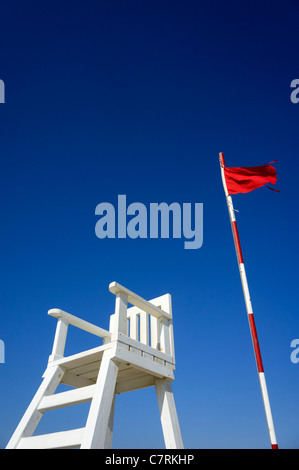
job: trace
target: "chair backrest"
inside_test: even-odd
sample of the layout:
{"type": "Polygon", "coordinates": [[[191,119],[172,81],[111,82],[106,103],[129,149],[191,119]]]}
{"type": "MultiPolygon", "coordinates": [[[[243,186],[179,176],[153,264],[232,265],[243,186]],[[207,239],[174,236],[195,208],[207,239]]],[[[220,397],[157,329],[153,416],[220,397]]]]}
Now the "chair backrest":
{"type": "MultiPolygon", "coordinates": [[[[68,325],[70,324],[103,338],[103,343],[108,343],[112,340],[118,339],[119,335],[125,335],[131,339],[163,353],[168,356],[165,360],[170,360],[174,365],[175,361],[173,331],[172,315],[171,294],[166,294],[148,301],[115,282],[109,284],[109,290],[116,295],[115,312],[110,318],[110,324],[109,331],[99,327],[59,309],[52,309],[47,312],[50,315],[58,319],[52,352],[49,360],[52,361],[63,357],[67,335],[68,325]],[[134,305],[128,309],[128,303],[134,305]]],[[[1,352],[1,342],[0,344],[0,354],[1,352]]]]}
{"type": "Polygon", "coordinates": [[[119,284],[114,282],[109,285],[109,290],[116,295],[116,305],[115,314],[111,316],[110,333],[121,333],[126,335],[132,339],[158,350],[172,357],[174,363],[174,347],[173,330],[172,315],[171,294],[166,294],[148,301],[135,294],[119,284]],[[132,307],[127,308],[128,303],[132,304],[132,307]]]}

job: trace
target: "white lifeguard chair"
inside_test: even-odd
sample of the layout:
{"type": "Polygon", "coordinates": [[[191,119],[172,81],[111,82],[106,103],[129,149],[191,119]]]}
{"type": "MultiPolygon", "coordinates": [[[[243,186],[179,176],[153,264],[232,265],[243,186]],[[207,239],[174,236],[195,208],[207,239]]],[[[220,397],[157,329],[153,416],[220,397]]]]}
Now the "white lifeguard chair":
{"type": "Polygon", "coordinates": [[[110,318],[110,326],[108,331],[58,309],[49,310],[48,314],[58,319],[52,352],[40,386],[9,442],[6,449],[39,449],[62,448],[99,449],[111,448],[112,440],[115,394],[122,393],[155,385],[163,433],[166,448],[183,449],[183,444],[171,384],[174,379],[175,362],[173,332],[171,298],[169,294],[147,301],[114,281],[109,286],[109,291],[116,295],[115,312],[110,318]],[[33,436],[39,422],[46,411],[86,402],[91,402],[85,427],[77,429],[33,436]],[[103,345],[68,357],[64,357],[65,342],[69,323],[104,339],[103,345]],[[71,390],[55,393],[60,383],[72,386],[71,390]],[[128,309],[128,303],[134,305],[128,309]]]}

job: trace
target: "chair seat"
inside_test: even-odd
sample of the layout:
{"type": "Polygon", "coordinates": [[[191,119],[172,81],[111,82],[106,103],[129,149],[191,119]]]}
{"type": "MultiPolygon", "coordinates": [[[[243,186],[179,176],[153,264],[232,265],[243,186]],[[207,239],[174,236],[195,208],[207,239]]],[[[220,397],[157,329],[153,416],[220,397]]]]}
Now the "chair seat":
{"type": "Polygon", "coordinates": [[[173,371],[175,367],[170,356],[156,349],[120,334],[119,334],[116,341],[66,357],[61,358],[51,362],[51,366],[59,365],[65,372],[61,382],[63,384],[78,388],[94,384],[96,383],[104,351],[108,349],[113,349],[115,360],[119,365],[119,372],[116,387],[116,393],[122,393],[128,391],[135,390],[155,384],[155,377],[174,380],[173,371]]]}

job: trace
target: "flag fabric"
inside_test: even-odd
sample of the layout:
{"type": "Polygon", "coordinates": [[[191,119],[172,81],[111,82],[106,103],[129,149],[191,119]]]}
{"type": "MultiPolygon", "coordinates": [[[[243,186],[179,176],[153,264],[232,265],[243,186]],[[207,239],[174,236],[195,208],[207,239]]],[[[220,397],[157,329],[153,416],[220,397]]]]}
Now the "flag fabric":
{"type": "Polygon", "coordinates": [[[265,164],[265,165],[253,167],[224,167],[224,172],[227,189],[228,193],[230,194],[247,193],[265,185],[265,184],[270,183],[274,185],[276,183],[277,179],[276,169],[269,164],[265,164]]]}

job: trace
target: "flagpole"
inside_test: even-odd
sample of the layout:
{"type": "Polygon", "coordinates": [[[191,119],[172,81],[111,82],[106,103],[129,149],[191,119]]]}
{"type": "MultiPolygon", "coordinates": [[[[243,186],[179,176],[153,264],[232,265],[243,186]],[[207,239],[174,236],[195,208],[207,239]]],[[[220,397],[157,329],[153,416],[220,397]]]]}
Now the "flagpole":
{"type": "Polygon", "coordinates": [[[221,152],[219,156],[222,180],[227,202],[228,209],[232,230],[235,247],[239,268],[241,280],[245,302],[249,324],[251,336],[255,357],[263,400],[272,450],[273,449],[278,449],[271,409],[266,383],[263,365],[260,350],[255,323],[247,280],[238,232],[232,199],[227,189],[224,171],[225,165],[223,153],[221,152]]]}

